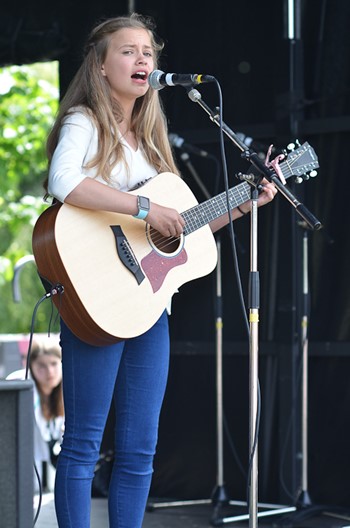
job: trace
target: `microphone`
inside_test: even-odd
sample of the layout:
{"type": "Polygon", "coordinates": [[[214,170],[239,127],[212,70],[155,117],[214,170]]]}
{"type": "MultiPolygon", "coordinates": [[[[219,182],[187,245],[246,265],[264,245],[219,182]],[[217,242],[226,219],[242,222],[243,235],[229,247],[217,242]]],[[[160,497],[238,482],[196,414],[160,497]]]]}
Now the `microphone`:
{"type": "Polygon", "coordinates": [[[248,136],[241,132],[236,132],[236,136],[247,146],[250,147],[254,141],[252,137],[248,136]]]}
{"type": "Polygon", "coordinates": [[[149,86],[155,90],[159,90],[166,86],[174,86],[178,85],[183,86],[191,86],[203,83],[210,82],[214,82],[215,78],[211,75],[197,74],[187,74],[165,73],[160,70],[153,70],[148,77],[149,86]]]}
{"type": "MultiPolygon", "coordinates": [[[[266,154],[267,150],[268,150],[269,146],[264,144],[257,141],[253,138],[241,132],[236,132],[236,136],[249,148],[251,148],[256,151],[260,155],[266,154]]],[[[276,152],[276,148],[272,146],[272,153],[276,152]]]]}
{"type": "Polygon", "coordinates": [[[171,132],[168,136],[170,144],[174,147],[184,151],[187,152],[203,157],[208,157],[209,153],[197,147],[186,142],[184,138],[183,138],[177,134],[171,132]]]}

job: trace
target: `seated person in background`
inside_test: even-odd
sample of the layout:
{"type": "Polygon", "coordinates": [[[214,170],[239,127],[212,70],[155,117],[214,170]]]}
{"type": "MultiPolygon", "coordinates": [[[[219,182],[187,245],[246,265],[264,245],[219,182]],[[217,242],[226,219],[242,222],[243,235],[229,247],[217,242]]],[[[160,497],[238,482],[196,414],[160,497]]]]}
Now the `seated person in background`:
{"type": "MultiPolygon", "coordinates": [[[[34,383],[34,415],[35,419],[34,430],[34,459],[44,489],[52,491],[54,486],[55,468],[62,438],[64,423],[64,413],[62,389],[62,378],[61,349],[57,341],[53,338],[42,339],[35,336],[33,340],[29,361],[29,377],[34,383]]],[[[6,379],[25,379],[25,368],[9,375],[6,379]]],[[[37,477],[34,477],[34,488],[38,491],[37,477]]]]}

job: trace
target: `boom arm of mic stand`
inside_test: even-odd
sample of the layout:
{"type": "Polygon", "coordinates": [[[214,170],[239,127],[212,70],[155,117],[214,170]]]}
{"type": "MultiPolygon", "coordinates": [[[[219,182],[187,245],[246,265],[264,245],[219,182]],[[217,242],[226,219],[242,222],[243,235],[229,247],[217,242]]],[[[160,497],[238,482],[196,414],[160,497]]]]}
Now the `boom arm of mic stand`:
{"type": "Polygon", "coordinates": [[[240,139],[224,122],[221,124],[218,113],[213,111],[202,99],[200,92],[193,88],[187,91],[190,100],[197,103],[209,116],[212,121],[220,127],[229,138],[242,152],[242,157],[246,159],[256,167],[260,173],[269,181],[275,184],[276,187],[281,193],[291,204],[311,229],[315,230],[319,230],[322,226],[321,222],[309,211],[305,205],[300,202],[287,186],[283,184],[276,173],[270,168],[266,166],[257,153],[249,149],[240,139]]]}

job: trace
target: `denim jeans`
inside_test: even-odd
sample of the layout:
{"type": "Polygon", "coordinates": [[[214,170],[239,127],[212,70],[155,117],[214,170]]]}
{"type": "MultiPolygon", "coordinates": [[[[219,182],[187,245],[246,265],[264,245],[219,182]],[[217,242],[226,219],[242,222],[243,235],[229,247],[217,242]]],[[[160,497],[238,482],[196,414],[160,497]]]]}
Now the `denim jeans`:
{"type": "Polygon", "coordinates": [[[101,441],[111,402],[114,397],[116,413],[115,462],[110,485],[108,503],[110,528],[141,528],[153,470],[153,461],[157,440],[159,416],[167,380],[169,361],[169,344],[168,317],[165,311],[158,321],[149,331],[138,337],[105,347],[93,347],[81,341],[61,322],[61,336],[63,375],[63,387],[65,407],[65,432],[56,472],[55,503],[59,528],[88,528],[90,524],[91,486],[95,465],[98,459],[101,441]]]}

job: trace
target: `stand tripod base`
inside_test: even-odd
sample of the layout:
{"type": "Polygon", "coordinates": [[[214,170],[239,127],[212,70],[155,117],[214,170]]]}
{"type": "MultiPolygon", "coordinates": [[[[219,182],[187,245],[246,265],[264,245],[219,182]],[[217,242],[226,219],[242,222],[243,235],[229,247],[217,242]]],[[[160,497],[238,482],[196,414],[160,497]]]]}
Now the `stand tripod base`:
{"type": "MultiPolygon", "coordinates": [[[[267,509],[262,511],[258,511],[257,516],[259,518],[286,514],[284,513],[294,512],[297,508],[293,506],[278,505],[276,504],[262,503],[258,503],[258,508],[267,509]]],[[[240,515],[234,515],[236,516],[218,518],[213,522],[213,526],[222,526],[225,524],[242,521],[246,521],[250,519],[250,514],[244,514],[240,515]]],[[[247,503],[242,501],[229,501],[229,504],[233,506],[247,506],[247,503]]]]}
{"type": "Polygon", "coordinates": [[[149,512],[155,511],[155,510],[175,507],[179,507],[197,505],[211,504],[213,500],[209,499],[199,499],[197,500],[172,501],[166,502],[166,501],[157,503],[159,502],[148,503],[146,509],[149,512]]]}
{"type": "Polygon", "coordinates": [[[299,508],[304,508],[312,506],[312,501],[310,496],[307,490],[302,490],[298,497],[297,502],[298,509],[299,508]]]}
{"type": "Polygon", "coordinates": [[[287,516],[283,519],[273,525],[273,528],[291,528],[295,526],[300,526],[300,523],[304,521],[313,517],[322,516],[329,517],[340,520],[345,522],[342,528],[348,528],[345,524],[349,526],[350,518],[350,512],[343,507],[340,507],[328,505],[311,505],[297,508],[295,512],[287,516]]]}
{"type": "Polygon", "coordinates": [[[217,485],[212,494],[211,498],[205,499],[199,499],[179,501],[167,501],[148,503],[146,509],[150,512],[159,509],[173,507],[178,507],[199,505],[212,504],[217,507],[225,505],[229,503],[228,493],[225,486],[221,486],[217,485]]]}
{"type": "MultiPolygon", "coordinates": [[[[160,509],[178,507],[202,505],[209,504],[213,504],[213,511],[210,522],[212,526],[222,526],[227,523],[243,521],[249,520],[250,514],[245,514],[228,517],[222,517],[222,507],[227,506],[246,507],[248,502],[242,501],[229,500],[225,486],[218,486],[213,490],[212,498],[208,499],[187,500],[171,501],[151,502],[147,504],[147,511],[150,512],[160,509]]],[[[277,504],[263,503],[258,503],[258,507],[264,510],[257,513],[257,517],[264,517],[277,515],[281,515],[295,511],[297,507],[291,506],[286,506],[277,504]]]]}
{"type": "Polygon", "coordinates": [[[224,505],[229,503],[229,496],[225,486],[223,485],[217,485],[214,490],[210,499],[198,499],[181,501],[157,502],[147,504],[147,511],[153,511],[157,509],[173,507],[179,507],[195,505],[213,504],[214,505],[224,505]]]}

